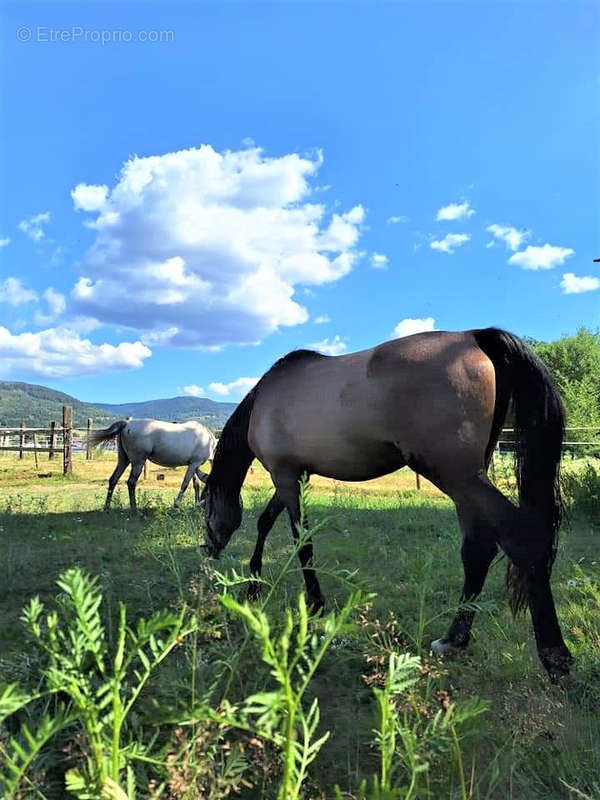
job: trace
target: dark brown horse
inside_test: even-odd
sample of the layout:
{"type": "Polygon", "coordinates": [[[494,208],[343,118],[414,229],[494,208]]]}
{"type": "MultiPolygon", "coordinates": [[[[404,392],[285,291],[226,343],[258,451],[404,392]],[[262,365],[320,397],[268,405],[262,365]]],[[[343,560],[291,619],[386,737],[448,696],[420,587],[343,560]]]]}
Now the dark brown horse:
{"type": "MultiPolygon", "coordinates": [[[[264,542],[280,511],[287,508],[294,536],[298,539],[299,481],[303,475],[315,474],[340,480],[361,481],[385,475],[406,465],[425,476],[454,501],[463,534],[462,557],[464,568],[463,601],[472,601],[480,594],[490,565],[500,547],[508,557],[513,612],[529,604],[540,659],[553,679],[567,673],[572,659],[562,637],[551,592],[550,577],[561,515],[558,476],[564,430],[564,415],[561,399],[545,366],[520,339],[504,331],[492,328],[462,332],[430,332],[394,340],[360,352],[334,357],[303,350],[290,353],[275,364],[242,401],[226,425],[215,453],[212,471],[203,490],[209,551],[217,556],[242,521],[241,486],[255,456],[269,471],[276,491],[258,521],[258,539],[250,564],[252,574],[260,576],[264,542]],[[519,506],[512,504],[489,480],[486,472],[511,402],[514,418],[519,506]]],[[[474,611],[461,607],[444,637],[431,645],[436,652],[446,652],[467,647],[474,611]]],[[[309,601],[318,610],[324,602],[313,564],[312,541],[306,540],[299,551],[309,601]]]]}

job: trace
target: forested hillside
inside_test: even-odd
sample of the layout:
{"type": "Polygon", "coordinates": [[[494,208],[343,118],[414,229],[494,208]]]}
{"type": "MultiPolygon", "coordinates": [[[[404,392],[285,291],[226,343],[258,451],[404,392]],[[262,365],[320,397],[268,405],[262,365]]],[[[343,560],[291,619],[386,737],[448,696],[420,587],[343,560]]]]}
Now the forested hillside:
{"type": "Polygon", "coordinates": [[[0,426],[18,426],[23,419],[25,427],[46,426],[53,420],[60,424],[62,420],[62,405],[71,405],[73,409],[73,423],[75,427],[86,427],[88,417],[93,418],[96,427],[117,418],[113,413],[82,402],[67,394],[42,386],[26,383],[0,381],[0,426]]]}
{"type": "Polygon", "coordinates": [[[159,419],[177,422],[193,419],[203,423],[212,429],[221,429],[235,408],[237,404],[217,402],[208,399],[185,396],[180,396],[175,398],[151,400],[143,402],[116,404],[94,403],[100,408],[120,418],[126,417],[159,419]]]}
{"type": "Polygon", "coordinates": [[[197,420],[215,430],[221,429],[235,408],[236,403],[220,403],[205,398],[179,397],[124,404],[106,404],[83,402],[65,393],[42,386],[28,383],[0,381],[0,427],[17,426],[23,421],[26,427],[46,426],[53,420],[60,424],[62,417],[62,405],[72,405],[74,427],[86,427],[88,417],[92,418],[94,427],[100,427],[115,420],[129,417],[140,418],[145,417],[177,422],[192,419],[197,420]]]}

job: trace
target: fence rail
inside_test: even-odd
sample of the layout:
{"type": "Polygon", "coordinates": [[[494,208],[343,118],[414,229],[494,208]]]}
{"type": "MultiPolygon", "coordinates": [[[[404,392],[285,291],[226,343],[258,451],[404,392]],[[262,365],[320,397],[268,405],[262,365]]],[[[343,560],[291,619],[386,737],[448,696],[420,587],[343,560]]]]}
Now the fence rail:
{"type": "MultiPolygon", "coordinates": [[[[37,468],[38,464],[38,453],[49,453],[49,459],[53,459],[56,453],[62,452],[63,458],[63,474],[70,474],[72,470],[73,437],[74,431],[72,423],[72,406],[63,405],[62,410],[62,425],[58,426],[53,420],[48,427],[26,427],[22,422],[20,426],[0,427],[0,451],[9,452],[18,452],[20,459],[23,459],[26,453],[33,453],[37,468]],[[47,445],[38,443],[38,435],[47,439],[47,445]],[[13,438],[18,438],[18,445],[7,443],[13,438]],[[32,447],[26,444],[26,438],[32,439],[32,447]],[[59,445],[57,441],[58,437],[61,441],[59,445]]],[[[90,434],[92,426],[92,420],[88,418],[86,451],[88,459],[91,457],[90,442],[90,434]]]]}

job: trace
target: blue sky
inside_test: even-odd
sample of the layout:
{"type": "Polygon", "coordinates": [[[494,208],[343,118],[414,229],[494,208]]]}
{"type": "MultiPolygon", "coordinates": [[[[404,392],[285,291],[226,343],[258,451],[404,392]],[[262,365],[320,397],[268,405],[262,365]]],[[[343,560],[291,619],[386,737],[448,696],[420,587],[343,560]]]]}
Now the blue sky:
{"type": "Polygon", "coordinates": [[[43,383],[90,401],[120,402],[190,393],[236,401],[280,354],[310,345],[329,353],[351,352],[413,330],[503,326],[523,336],[550,339],[600,322],[600,243],[599,6],[594,3],[223,2],[161,4],[5,3],[2,7],[0,173],[0,378],[43,383]]]}

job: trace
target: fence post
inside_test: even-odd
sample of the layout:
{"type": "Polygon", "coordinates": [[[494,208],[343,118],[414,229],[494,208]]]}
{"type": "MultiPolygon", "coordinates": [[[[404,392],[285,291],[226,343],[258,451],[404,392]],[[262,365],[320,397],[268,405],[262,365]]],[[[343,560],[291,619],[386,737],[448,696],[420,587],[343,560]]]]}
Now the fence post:
{"type": "Polygon", "coordinates": [[[33,435],[34,457],[36,469],[40,468],[39,467],[38,459],[37,444],[37,435],[35,432],[33,435]]]}
{"type": "Polygon", "coordinates": [[[23,431],[24,425],[24,421],[25,420],[21,419],[20,426],[21,431],[19,437],[19,458],[21,461],[24,457],[23,449],[24,443],[24,435],[23,431]]]}
{"type": "Polygon", "coordinates": [[[91,434],[93,421],[92,418],[87,418],[87,429],[86,452],[86,460],[92,460],[91,438],[91,434]]]}
{"type": "Polygon", "coordinates": [[[72,474],[72,406],[63,406],[62,409],[63,435],[63,475],[72,474]]]}
{"type": "Polygon", "coordinates": [[[416,489],[419,490],[421,489],[420,475],[417,471],[415,474],[416,478],[416,489]]]}
{"type": "Polygon", "coordinates": [[[54,450],[55,446],[55,436],[56,422],[52,421],[50,424],[49,447],[50,449],[49,456],[49,460],[53,460],[55,454],[54,450]]]}

